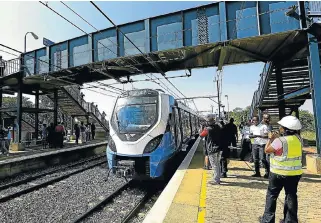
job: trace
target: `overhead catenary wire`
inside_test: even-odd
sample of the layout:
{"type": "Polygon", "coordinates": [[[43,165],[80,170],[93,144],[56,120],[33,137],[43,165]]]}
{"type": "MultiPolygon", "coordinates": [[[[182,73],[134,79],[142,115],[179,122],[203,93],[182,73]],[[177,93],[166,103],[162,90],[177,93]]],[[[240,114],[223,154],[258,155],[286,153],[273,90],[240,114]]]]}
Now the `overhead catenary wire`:
{"type": "MultiPolygon", "coordinates": [[[[93,2],[91,0],[90,2],[105,18],[112,24],[113,24],[117,31],[118,31],[134,46],[143,56],[147,61],[149,61],[152,66],[154,66],[158,72],[162,74],[171,85],[184,97],[186,97],[172,82],[167,79],[166,75],[152,59],[145,54],[128,38],[111,19],[93,2]]],[[[196,109],[197,110],[196,104],[195,103],[193,99],[193,102],[196,109]]]]}
{"type": "MultiPolygon", "coordinates": [[[[100,32],[99,30],[92,25],[86,20],[77,13],[76,14],[75,10],[71,9],[71,7],[70,7],[65,4],[64,4],[66,7],[77,15],[88,24],[95,29],[96,29],[96,31],[100,32]]],[[[161,84],[153,80],[152,82],[156,83],[157,84],[161,87],[171,93],[177,97],[178,96],[163,83],[162,84],[166,87],[164,88],[164,87],[160,85],[161,84]]],[[[139,71],[141,70],[137,69],[134,65],[130,65],[135,68],[139,71]]],[[[150,79],[151,77],[146,74],[145,74],[141,72],[144,75],[148,76],[150,79]]],[[[50,7],[46,5],[47,8],[51,9],[50,7]]],[[[112,51],[110,52],[112,52],[117,55],[117,54],[112,51]]],[[[113,43],[110,39],[107,40],[111,41],[113,43]]],[[[59,16],[63,16],[61,15],[59,14],[59,16]]],[[[90,35],[87,33],[86,33],[86,34],[90,35]]],[[[118,44],[117,47],[119,47],[118,44]]],[[[99,82],[98,82],[98,83],[102,84],[99,82]]],[[[102,45],[104,46],[103,43],[102,45]]]]}
{"type": "MultiPolygon", "coordinates": [[[[71,22],[67,19],[64,18],[61,14],[57,12],[53,9],[47,5],[41,2],[39,3],[41,3],[49,9],[53,11],[58,15],[63,18],[67,21],[72,24],[72,22],[71,22]]],[[[80,30],[86,34],[91,36],[91,35],[81,29],[80,30]]],[[[75,25],[74,25],[73,26],[77,28],[79,27],[75,25]]],[[[156,84],[160,84],[154,81],[152,82],[155,82],[156,84]]],[[[105,46],[108,50],[110,48],[108,48],[105,46]]],[[[97,83],[101,84],[100,82],[97,83]]],[[[102,44],[104,46],[101,42],[100,44],[102,44]]],[[[169,88],[168,91],[170,91],[169,88]]],[[[111,52],[113,52],[112,50],[111,52]]],[[[165,86],[166,88],[166,85],[165,86]]]]}

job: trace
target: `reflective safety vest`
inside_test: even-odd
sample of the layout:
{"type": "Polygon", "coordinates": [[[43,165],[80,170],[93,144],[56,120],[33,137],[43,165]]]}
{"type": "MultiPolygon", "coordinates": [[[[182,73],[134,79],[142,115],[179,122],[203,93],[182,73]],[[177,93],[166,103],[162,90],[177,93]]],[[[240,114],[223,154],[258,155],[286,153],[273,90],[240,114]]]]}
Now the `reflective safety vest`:
{"type": "Polygon", "coordinates": [[[282,143],[283,152],[281,156],[275,156],[272,152],[270,159],[270,171],[273,173],[285,176],[293,176],[300,175],[303,173],[302,168],[302,161],[301,163],[302,155],[302,145],[303,145],[300,137],[295,135],[290,135],[292,136],[279,137],[279,138],[282,143]]]}

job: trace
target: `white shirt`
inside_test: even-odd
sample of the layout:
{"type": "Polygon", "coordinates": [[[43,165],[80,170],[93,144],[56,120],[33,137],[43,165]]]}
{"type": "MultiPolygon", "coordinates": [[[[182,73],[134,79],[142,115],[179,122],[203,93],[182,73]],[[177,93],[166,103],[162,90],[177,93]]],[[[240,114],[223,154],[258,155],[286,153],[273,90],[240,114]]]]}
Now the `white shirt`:
{"type": "MultiPolygon", "coordinates": [[[[254,125],[253,124],[250,128],[250,133],[252,133],[254,135],[267,136],[268,134],[272,129],[270,125],[262,124],[262,123],[256,126],[254,125]]],[[[267,144],[268,138],[257,137],[252,140],[252,144],[264,145],[267,144]]]]}
{"type": "MultiPolygon", "coordinates": [[[[251,126],[250,127],[250,134],[256,135],[260,135],[260,126],[258,125],[253,125],[251,126]]],[[[252,144],[260,144],[260,138],[258,137],[254,138],[252,138],[252,144]]]]}
{"type": "Polygon", "coordinates": [[[249,139],[250,131],[250,126],[244,126],[242,130],[242,134],[244,139],[249,139]]]}

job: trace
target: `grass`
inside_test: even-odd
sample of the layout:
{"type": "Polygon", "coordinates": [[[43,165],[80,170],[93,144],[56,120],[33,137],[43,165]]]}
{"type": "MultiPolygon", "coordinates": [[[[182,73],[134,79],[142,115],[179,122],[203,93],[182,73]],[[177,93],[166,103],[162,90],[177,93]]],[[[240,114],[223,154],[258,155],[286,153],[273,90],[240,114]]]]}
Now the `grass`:
{"type": "Polygon", "coordinates": [[[311,131],[304,131],[302,132],[301,133],[301,137],[307,140],[316,140],[316,133],[311,131]]]}

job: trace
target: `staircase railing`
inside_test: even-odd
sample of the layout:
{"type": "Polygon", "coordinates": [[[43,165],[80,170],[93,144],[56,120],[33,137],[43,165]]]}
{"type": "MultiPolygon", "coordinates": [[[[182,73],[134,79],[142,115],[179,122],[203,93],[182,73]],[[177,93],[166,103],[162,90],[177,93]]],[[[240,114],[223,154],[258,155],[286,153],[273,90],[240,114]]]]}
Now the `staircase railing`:
{"type": "Polygon", "coordinates": [[[263,98],[267,85],[271,72],[272,74],[273,67],[273,63],[269,61],[269,62],[266,63],[261,74],[260,75],[261,78],[260,79],[258,89],[255,91],[253,96],[249,114],[249,117],[247,118],[252,118],[257,108],[261,103],[263,99],[263,98]]]}
{"type": "Polygon", "coordinates": [[[108,121],[106,120],[106,116],[107,115],[103,114],[98,110],[97,105],[95,107],[94,103],[90,103],[85,101],[81,95],[80,92],[78,85],[73,85],[65,87],[64,87],[67,92],[83,107],[86,111],[87,112],[93,115],[95,119],[99,122],[99,124],[103,125],[104,129],[107,130],[108,130],[108,121]]]}

